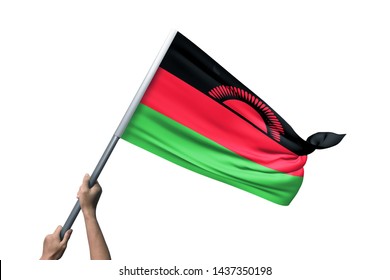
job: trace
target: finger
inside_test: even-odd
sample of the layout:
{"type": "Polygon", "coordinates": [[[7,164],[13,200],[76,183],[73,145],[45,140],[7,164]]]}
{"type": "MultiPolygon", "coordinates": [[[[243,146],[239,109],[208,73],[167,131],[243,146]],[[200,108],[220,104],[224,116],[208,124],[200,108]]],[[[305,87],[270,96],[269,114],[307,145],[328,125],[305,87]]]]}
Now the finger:
{"type": "Polygon", "coordinates": [[[62,226],[61,225],[57,226],[57,227],[53,234],[55,235],[59,235],[61,230],[62,230],[62,226]]]}
{"type": "Polygon", "coordinates": [[[95,184],[94,185],[94,186],[98,186],[98,188],[102,188],[101,187],[98,181],[97,180],[95,184]]]}
{"type": "Polygon", "coordinates": [[[98,181],[96,181],[92,187],[91,188],[91,189],[97,186],[101,187],[100,186],[100,185],[98,181]]]}
{"type": "Polygon", "coordinates": [[[99,191],[99,193],[102,189],[99,183],[97,182],[96,182],[93,187],[93,188],[95,191],[99,191]]]}
{"type": "Polygon", "coordinates": [[[64,244],[65,243],[66,245],[69,240],[72,234],[73,230],[71,229],[69,229],[64,235],[64,237],[62,241],[60,243],[64,244]]]}
{"type": "Polygon", "coordinates": [[[93,187],[90,191],[90,197],[96,200],[96,199],[99,200],[101,196],[102,192],[101,188],[98,186],[93,187]]]}

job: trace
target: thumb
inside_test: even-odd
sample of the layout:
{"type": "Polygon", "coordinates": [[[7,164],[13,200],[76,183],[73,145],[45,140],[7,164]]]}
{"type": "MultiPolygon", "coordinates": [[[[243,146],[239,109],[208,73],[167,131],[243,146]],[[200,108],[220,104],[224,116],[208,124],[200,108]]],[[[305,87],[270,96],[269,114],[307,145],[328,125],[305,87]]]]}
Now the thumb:
{"type": "Polygon", "coordinates": [[[57,227],[53,234],[57,236],[58,234],[58,237],[62,229],[62,226],[60,225],[58,226],[57,227]]]}
{"type": "Polygon", "coordinates": [[[91,176],[87,173],[86,173],[83,178],[83,183],[87,183],[88,184],[90,177],[91,176]]]}
{"type": "Polygon", "coordinates": [[[81,186],[80,189],[87,188],[89,189],[89,185],[90,175],[87,173],[86,173],[83,178],[83,181],[81,186]]]}

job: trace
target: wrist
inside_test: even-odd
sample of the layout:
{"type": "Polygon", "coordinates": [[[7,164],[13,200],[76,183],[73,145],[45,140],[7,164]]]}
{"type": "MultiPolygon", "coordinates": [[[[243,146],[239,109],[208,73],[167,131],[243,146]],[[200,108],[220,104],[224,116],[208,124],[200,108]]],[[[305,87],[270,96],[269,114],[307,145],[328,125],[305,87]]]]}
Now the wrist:
{"type": "Polygon", "coordinates": [[[87,219],[96,219],[96,209],[85,209],[81,210],[83,211],[84,218],[87,219]]]}

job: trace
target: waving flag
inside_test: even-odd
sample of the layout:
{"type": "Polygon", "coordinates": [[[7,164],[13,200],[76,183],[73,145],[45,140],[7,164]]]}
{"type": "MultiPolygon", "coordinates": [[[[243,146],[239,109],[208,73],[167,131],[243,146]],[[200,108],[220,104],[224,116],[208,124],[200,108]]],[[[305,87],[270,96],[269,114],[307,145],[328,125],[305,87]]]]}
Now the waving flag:
{"type": "MultiPolygon", "coordinates": [[[[173,32],[168,38],[154,62],[92,174],[89,183],[90,188],[94,185],[118,141],[121,138],[183,167],[257,195],[272,202],[288,206],[297,193],[303,181],[303,170],[308,154],[317,149],[327,148],[338,144],[344,136],[328,132],[315,133],[305,141],[294,132],[290,125],[267,104],[188,39],[178,32],[173,32]]],[[[71,228],[81,209],[77,200],[60,233],[62,239],[66,231],[71,228]]]]}
{"type": "Polygon", "coordinates": [[[295,133],[291,126],[266,103],[235,78],[198,47],[181,34],[177,32],[156,71],[130,121],[120,137],[125,140],[183,167],[239,188],[281,205],[288,205],[299,190],[303,179],[303,170],[308,154],[316,149],[327,148],[339,143],[344,136],[332,133],[316,133],[305,141],[295,133]]]}

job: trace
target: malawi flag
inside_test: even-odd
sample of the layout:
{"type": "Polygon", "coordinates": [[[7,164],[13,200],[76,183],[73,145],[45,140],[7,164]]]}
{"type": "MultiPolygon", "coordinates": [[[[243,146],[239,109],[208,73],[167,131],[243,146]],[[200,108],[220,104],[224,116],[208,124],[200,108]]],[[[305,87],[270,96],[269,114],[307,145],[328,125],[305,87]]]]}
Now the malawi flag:
{"type": "Polygon", "coordinates": [[[121,138],[183,167],[257,195],[272,202],[283,205],[288,205],[296,195],[302,183],[307,155],[317,149],[327,148],[338,144],[345,135],[323,132],[312,135],[305,141],[294,132],[290,125],[265,102],[234,77],[204,52],[179,32],[174,32],[154,67],[149,72],[149,81],[144,82],[144,88],[133,101],[133,114],[128,124],[119,131],[121,138]]]}

